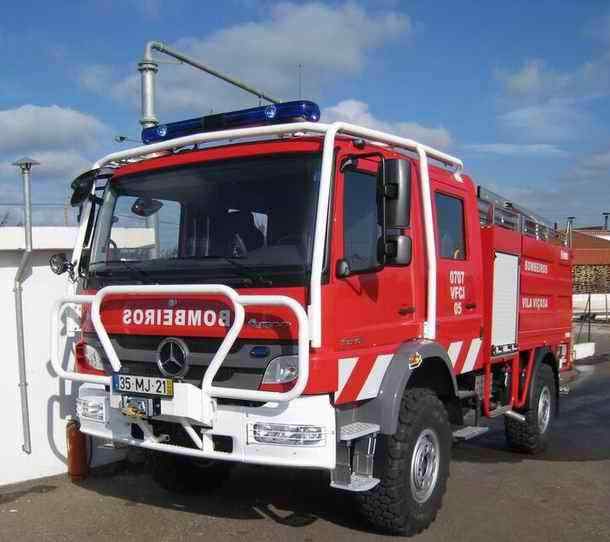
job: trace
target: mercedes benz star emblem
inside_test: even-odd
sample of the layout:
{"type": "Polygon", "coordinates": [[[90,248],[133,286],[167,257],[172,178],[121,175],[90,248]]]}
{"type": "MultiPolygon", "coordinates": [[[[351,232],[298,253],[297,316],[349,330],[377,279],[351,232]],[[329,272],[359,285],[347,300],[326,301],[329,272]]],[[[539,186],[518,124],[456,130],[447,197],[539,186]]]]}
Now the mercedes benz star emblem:
{"type": "Polygon", "coordinates": [[[188,372],[190,365],[190,352],[185,342],[177,338],[170,337],[163,340],[159,345],[157,352],[157,364],[160,371],[164,376],[172,378],[181,378],[188,372]]]}

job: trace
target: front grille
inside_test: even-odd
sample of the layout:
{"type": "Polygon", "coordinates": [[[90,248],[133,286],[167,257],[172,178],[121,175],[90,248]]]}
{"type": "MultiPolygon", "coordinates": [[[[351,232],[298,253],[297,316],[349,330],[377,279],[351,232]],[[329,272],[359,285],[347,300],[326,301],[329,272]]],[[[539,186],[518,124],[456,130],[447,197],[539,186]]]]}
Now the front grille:
{"type": "MultiPolygon", "coordinates": [[[[247,390],[258,390],[264,373],[271,359],[281,355],[293,355],[297,353],[297,345],[293,342],[287,342],[255,340],[237,340],[234,344],[214,379],[214,385],[247,390]],[[265,346],[270,350],[266,357],[251,356],[251,350],[257,346],[265,346]]],[[[163,377],[157,365],[157,347],[167,337],[161,336],[127,335],[112,335],[110,338],[121,362],[121,373],[143,376],[163,377]]],[[[190,369],[181,380],[200,387],[205,372],[221,343],[221,339],[200,337],[182,337],[191,352],[190,369]]],[[[85,340],[103,352],[101,345],[94,334],[86,334],[85,340]]],[[[109,362],[104,358],[107,371],[113,372],[109,362]]]]}

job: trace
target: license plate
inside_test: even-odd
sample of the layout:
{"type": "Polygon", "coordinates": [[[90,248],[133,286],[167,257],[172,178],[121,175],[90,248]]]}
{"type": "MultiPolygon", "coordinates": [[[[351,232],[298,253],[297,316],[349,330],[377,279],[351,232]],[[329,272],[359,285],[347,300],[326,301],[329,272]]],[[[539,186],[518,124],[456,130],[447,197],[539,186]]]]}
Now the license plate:
{"type": "Polygon", "coordinates": [[[172,379],[119,374],[114,373],[112,379],[113,392],[122,394],[126,393],[156,396],[172,397],[174,392],[173,387],[173,383],[172,379]]]}

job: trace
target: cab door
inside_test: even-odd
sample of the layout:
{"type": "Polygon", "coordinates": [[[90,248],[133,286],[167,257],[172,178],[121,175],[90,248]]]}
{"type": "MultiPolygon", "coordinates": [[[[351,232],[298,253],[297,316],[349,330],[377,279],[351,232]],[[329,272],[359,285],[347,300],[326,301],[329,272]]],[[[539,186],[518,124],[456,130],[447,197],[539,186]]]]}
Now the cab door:
{"type": "Polygon", "coordinates": [[[432,202],[436,231],[437,257],[437,339],[447,350],[456,374],[472,371],[477,365],[481,355],[483,302],[482,293],[482,272],[480,230],[477,205],[472,186],[469,180],[457,181],[451,176],[441,179],[432,179],[432,202]]]}
{"type": "MultiPolygon", "coordinates": [[[[379,256],[383,216],[377,180],[379,160],[358,159],[357,167],[337,168],[334,242],[336,253],[331,270],[333,285],[332,307],[335,349],[339,354],[339,390],[335,399],[338,404],[373,397],[386,367],[399,344],[418,335],[421,327],[421,316],[416,309],[414,281],[414,262],[420,255],[415,251],[410,265],[402,266],[382,265],[379,256]],[[349,276],[339,276],[336,265],[341,262],[349,264],[349,276]]],[[[412,236],[412,227],[408,227],[402,232],[412,236]]]]}

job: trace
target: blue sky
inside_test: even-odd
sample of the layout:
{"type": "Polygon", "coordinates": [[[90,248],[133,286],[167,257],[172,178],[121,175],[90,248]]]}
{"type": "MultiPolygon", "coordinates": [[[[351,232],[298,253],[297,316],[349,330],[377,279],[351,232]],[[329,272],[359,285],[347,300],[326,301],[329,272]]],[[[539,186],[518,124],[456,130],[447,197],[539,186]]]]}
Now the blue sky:
{"type": "MultiPolygon", "coordinates": [[[[297,64],[303,64],[303,97],[317,101],[323,109],[323,120],[344,119],[416,137],[461,157],[473,179],[557,221],[574,214],[580,224],[599,223],[601,211],[610,210],[610,5],[603,1],[426,2],[422,1],[284,2],[229,0],[222,2],[142,0],[14,3],[4,5],[0,28],[0,204],[20,200],[20,184],[10,161],[29,154],[43,163],[35,173],[33,192],[36,203],[63,202],[68,196],[69,180],[99,156],[121,147],[112,141],[115,133],[138,137],[139,92],[136,66],[148,39],[162,40],[286,100],[298,97],[297,64]]],[[[160,64],[158,112],[161,119],[166,121],[253,105],[253,99],[183,66],[160,64]]]]}

